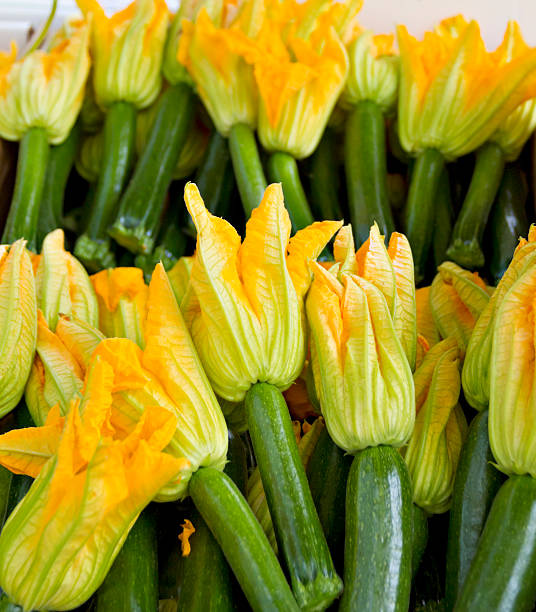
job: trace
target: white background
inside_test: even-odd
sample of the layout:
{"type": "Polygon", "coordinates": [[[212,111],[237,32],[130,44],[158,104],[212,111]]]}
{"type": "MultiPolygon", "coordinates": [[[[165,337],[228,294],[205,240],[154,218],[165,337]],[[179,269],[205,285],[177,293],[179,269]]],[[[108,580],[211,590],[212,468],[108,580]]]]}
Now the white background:
{"type": "MultiPolygon", "coordinates": [[[[430,28],[440,19],[459,13],[463,14],[468,18],[475,18],[479,21],[487,47],[494,48],[500,42],[508,19],[514,19],[519,22],[527,42],[536,47],[536,0],[365,0],[360,19],[362,25],[378,32],[390,32],[397,23],[405,23],[413,34],[421,36],[425,29],[430,28]]],[[[46,16],[50,4],[48,0],[0,0],[0,48],[6,49],[11,38],[22,44],[30,26],[37,27],[46,16]]],[[[75,0],[58,0],[58,20],[76,12],[75,0]]],[[[102,0],[103,7],[112,12],[126,5],[129,0],[102,0]]],[[[168,4],[172,10],[176,9],[179,0],[168,0],[168,4]]]]}

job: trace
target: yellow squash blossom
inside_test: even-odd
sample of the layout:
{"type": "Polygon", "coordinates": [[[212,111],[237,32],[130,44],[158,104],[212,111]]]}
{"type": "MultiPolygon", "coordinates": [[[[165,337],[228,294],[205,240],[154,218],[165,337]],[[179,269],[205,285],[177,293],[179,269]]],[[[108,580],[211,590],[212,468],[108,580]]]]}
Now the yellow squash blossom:
{"type": "Polygon", "coordinates": [[[34,357],[37,333],[37,313],[35,284],[31,260],[25,248],[26,242],[18,239],[12,246],[0,245],[0,417],[12,410],[21,399],[34,357]]]}
{"type": "Polygon", "coordinates": [[[318,256],[341,223],[329,221],[315,223],[298,232],[289,240],[291,228],[289,216],[285,208],[281,184],[268,185],[261,203],[253,212],[246,226],[246,235],[242,244],[239,236],[228,222],[212,215],[206,209],[196,186],[190,182],[185,188],[185,201],[197,229],[197,248],[190,278],[190,290],[182,305],[186,320],[206,372],[216,393],[228,401],[241,401],[251,386],[258,382],[268,382],[284,391],[300,375],[306,356],[306,332],[303,300],[312,279],[306,262],[318,256]]]}
{"type": "Polygon", "coordinates": [[[11,600],[26,610],[70,610],[85,602],[102,582],[140,512],[167,482],[178,479],[189,462],[162,452],[175,430],[175,417],[160,407],[147,407],[137,427],[126,438],[120,437],[110,424],[111,396],[114,373],[107,363],[95,363],[81,398],[73,400],[67,417],[61,417],[58,408],[52,411],[43,427],[15,430],[0,437],[0,463],[16,473],[31,475],[35,480],[28,493],[11,514],[0,535],[0,584],[11,600]]]}
{"type": "Polygon", "coordinates": [[[48,143],[59,144],[66,139],[79,113],[84,95],[84,89],[90,66],[89,49],[89,24],[86,20],[70,21],[60,35],[55,37],[53,45],[49,51],[36,50],[17,60],[16,55],[16,47],[13,42],[10,54],[0,53],[0,136],[8,140],[20,140],[30,128],[43,128],[46,132],[48,143]]]}
{"type": "Polygon", "coordinates": [[[476,21],[467,22],[459,16],[444,21],[433,31],[425,33],[423,40],[419,41],[409,34],[405,26],[398,26],[397,30],[401,64],[401,76],[398,111],[399,138],[404,149],[415,154],[429,148],[438,150],[447,160],[457,158],[474,150],[490,138],[517,106],[535,94],[534,81],[527,78],[536,68],[536,49],[523,48],[512,58],[506,45],[502,45],[496,52],[487,52],[476,21]]]}
{"type": "Polygon", "coordinates": [[[529,474],[536,479],[536,452],[535,435],[536,427],[534,366],[536,353],[535,326],[536,266],[532,265],[526,269],[513,284],[502,300],[497,309],[493,326],[493,340],[488,374],[490,383],[489,400],[489,431],[490,445],[499,469],[510,475],[515,474],[521,475],[529,474]]]}
{"type": "Polygon", "coordinates": [[[82,388],[89,359],[98,344],[104,337],[98,330],[84,323],[62,316],[58,320],[55,332],[50,329],[41,311],[38,311],[38,324],[36,353],[25,391],[25,400],[35,425],[43,425],[49,412],[57,404],[63,416],[67,413],[71,401],[82,388]]]}
{"type": "Polygon", "coordinates": [[[256,37],[264,17],[264,5],[262,0],[241,1],[237,3],[231,0],[226,0],[218,11],[208,11],[209,3],[200,10],[193,20],[186,19],[182,20],[182,33],[178,47],[178,59],[187,69],[195,84],[197,91],[218,131],[226,137],[235,124],[245,124],[254,129],[257,119],[257,96],[252,69],[236,51],[232,43],[233,36],[232,31],[239,31],[250,37],[256,37]]]}
{"type": "Polygon", "coordinates": [[[430,303],[430,298],[431,286],[429,286],[416,289],[415,293],[416,297],[417,326],[417,330],[426,340],[429,346],[432,347],[440,341],[440,335],[435,323],[430,303]]]}
{"type": "Polygon", "coordinates": [[[47,235],[43,242],[41,256],[34,258],[37,298],[37,305],[41,310],[48,326],[54,331],[59,315],[70,315],[95,327],[98,325],[98,307],[96,295],[87,273],[81,263],[72,255],[64,249],[64,233],[62,229],[57,229],[47,235]]]}
{"type": "Polygon", "coordinates": [[[373,283],[353,274],[343,274],[341,281],[318,264],[314,264],[315,277],[307,298],[307,315],[311,336],[311,360],[316,388],[329,434],[338,446],[352,454],[369,446],[388,445],[399,447],[405,444],[412,432],[415,418],[413,379],[408,361],[396,332],[389,307],[383,293],[373,283]]]}
{"type": "Polygon", "coordinates": [[[143,351],[128,339],[106,339],[99,344],[94,353],[92,360],[101,359],[109,362],[120,375],[114,388],[111,421],[117,429],[127,435],[134,429],[148,405],[158,405],[173,413],[177,418],[177,426],[166,451],[178,457],[186,457],[189,461],[189,469],[184,471],[181,481],[159,491],[158,500],[163,501],[185,497],[191,475],[201,466],[209,466],[223,471],[226,459],[228,439],[227,427],[223,415],[205,374],[182,316],[163,266],[159,263],[152,275],[149,291],[145,329],[145,347],[143,351]]]}
{"type": "Polygon", "coordinates": [[[467,352],[462,373],[462,381],[465,398],[476,410],[482,410],[488,407],[490,395],[490,363],[495,323],[498,312],[505,297],[518,279],[530,268],[536,265],[536,226],[532,225],[528,235],[528,240],[521,239],[510,264],[475,325],[467,348],[467,352]]]}
{"type": "Polygon", "coordinates": [[[430,306],[435,324],[442,338],[454,336],[458,342],[463,357],[476,322],[488,303],[490,297],[485,284],[477,273],[473,273],[465,270],[453,262],[445,262],[438,267],[438,272],[430,288],[430,306]]]}
{"type": "Polygon", "coordinates": [[[98,299],[99,309],[99,327],[106,337],[124,337],[132,340],[142,347],[144,346],[144,338],[143,333],[148,293],[148,288],[145,283],[142,270],[138,268],[126,267],[104,270],[90,277],[98,299]]]}
{"type": "Polygon", "coordinates": [[[384,295],[393,320],[395,329],[412,369],[415,367],[417,337],[414,268],[411,250],[406,237],[402,234],[395,232],[391,235],[388,248],[385,247],[384,238],[380,233],[378,226],[375,224],[371,227],[369,237],[355,254],[354,248],[353,233],[350,225],[345,226],[338,234],[334,244],[334,258],[339,266],[336,270],[340,281],[345,273],[356,274],[375,285],[384,295]]]}
{"type": "Polygon", "coordinates": [[[458,403],[461,385],[459,368],[460,358],[459,349],[455,338],[448,338],[435,345],[425,356],[421,365],[414,374],[416,408],[417,412],[415,428],[404,454],[413,486],[413,499],[418,506],[430,513],[442,513],[449,509],[458,460],[467,429],[465,417],[458,403]]]}
{"type": "Polygon", "coordinates": [[[118,101],[129,102],[138,109],[148,107],[160,91],[162,79],[160,72],[166,35],[169,22],[169,13],[164,0],[136,0],[124,9],[108,18],[97,0],[77,0],[77,4],[84,14],[93,16],[91,49],[93,62],[93,84],[96,100],[101,107],[105,108],[118,101]]]}
{"type": "Polygon", "coordinates": [[[186,256],[180,258],[168,273],[168,277],[177,301],[180,306],[182,300],[186,293],[189,282],[191,271],[193,264],[194,257],[190,256],[186,256]]]}

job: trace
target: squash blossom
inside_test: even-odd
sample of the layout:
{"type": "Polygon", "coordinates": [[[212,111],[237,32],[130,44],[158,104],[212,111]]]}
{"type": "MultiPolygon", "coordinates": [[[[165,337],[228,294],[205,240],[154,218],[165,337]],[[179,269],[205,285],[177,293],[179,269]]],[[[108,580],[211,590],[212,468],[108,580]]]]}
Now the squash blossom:
{"type": "Polygon", "coordinates": [[[306,305],[311,337],[311,359],[316,388],[329,434],[338,446],[352,454],[369,446],[388,445],[399,447],[406,443],[412,433],[415,418],[413,378],[407,358],[396,332],[389,304],[381,290],[372,283],[359,276],[349,273],[342,274],[341,280],[318,264],[313,263],[315,277],[308,295],[306,305]]]}
{"type": "Polygon", "coordinates": [[[424,356],[429,349],[440,341],[440,336],[434,321],[430,305],[430,292],[431,286],[419,288],[415,290],[417,321],[417,339],[416,362],[416,368],[418,368],[422,362],[424,356]]]}
{"type": "Polygon", "coordinates": [[[98,326],[99,313],[96,295],[87,273],[81,263],[72,255],[64,249],[64,233],[62,229],[57,229],[47,235],[43,242],[41,255],[34,259],[35,277],[38,309],[40,308],[49,328],[54,331],[60,314],[71,316],[94,327],[98,326]]]}
{"type": "Polygon", "coordinates": [[[93,84],[96,101],[104,109],[118,101],[129,102],[139,109],[149,106],[157,96],[160,90],[162,81],[160,70],[169,19],[168,10],[164,0],[135,0],[123,10],[108,18],[96,0],[77,0],[77,4],[84,14],[93,16],[91,48],[93,63],[93,84]]]}
{"type": "Polygon", "coordinates": [[[510,264],[475,325],[468,345],[462,373],[462,383],[465,397],[471,406],[478,410],[487,409],[490,398],[490,363],[496,318],[503,301],[510,290],[520,277],[536,263],[536,226],[532,225],[529,231],[528,240],[521,238],[519,244],[514,253],[513,258],[510,264]]]}
{"type": "Polygon", "coordinates": [[[66,139],[79,113],[82,103],[90,65],[89,50],[89,24],[85,19],[70,22],[54,40],[50,51],[36,50],[19,59],[15,58],[18,52],[13,42],[10,53],[0,53],[0,136],[8,140],[20,140],[32,128],[43,128],[49,144],[59,144],[66,139]]]}
{"type": "Polygon", "coordinates": [[[25,248],[26,242],[21,239],[10,246],[0,245],[0,390],[0,417],[6,414],[15,407],[21,398],[32,364],[36,345],[37,327],[37,314],[35,284],[30,256],[25,248]]]}
{"type": "Polygon", "coordinates": [[[445,338],[451,336],[455,337],[458,342],[463,358],[476,321],[488,304],[490,297],[487,287],[478,274],[467,271],[452,262],[445,262],[438,267],[438,272],[431,286],[429,297],[433,319],[441,337],[445,338]]]}
{"type": "Polygon", "coordinates": [[[246,226],[244,242],[229,223],[210,214],[204,205],[196,186],[190,182],[185,189],[185,201],[197,229],[197,248],[190,278],[190,288],[182,304],[185,318],[207,375],[216,393],[224,399],[237,402],[242,400],[250,387],[259,381],[269,383],[284,391],[300,375],[306,356],[306,333],[303,301],[311,280],[306,261],[317,257],[341,223],[330,221],[318,222],[299,231],[289,240],[291,227],[280,184],[272,184],[266,190],[261,204],[254,210],[246,226]]]}
{"type": "Polygon", "coordinates": [[[144,344],[144,325],[146,314],[146,307],[148,296],[148,288],[145,283],[142,270],[134,267],[127,267],[104,270],[90,277],[97,296],[99,307],[99,329],[108,337],[120,337],[129,338],[143,348],[144,344]]]}
{"type": "Polygon", "coordinates": [[[97,330],[86,323],[64,316],[60,316],[54,333],[49,327],[41,311],[38,310],[38,319],[36,352],[25,390],[25,401],[33,420],[38,426],[43,425],[49,412],[57,404],[63,416],[67,413],[72,400],[82,388],[86,371],[91,355],[104,336],[97,330]]]}
{"type": "Polygon", "coordinates": [[[111,421],[115,428],[126,436],[137,427],[147,405],[160,405],[177,417],[177,426],[166,451],[177,457],[186,457],[190,464],[179,483],[173,483],[159,492],[158,501],[166,501],[186,497],[190,476],[201,466],[209,466],[223,471],[226,459],[228,439],[227,428],[223,415],[205,374],[189,334],[162,264],[158,264],[152,275],[147,303],[147,315],[145,325],[145,347],[143,351],[131,341],[123,338],[107,339],[100,343],[93,354],[92,360],[101,359],[110,363],[115,371],[120,374],[114,387],[111,421]]]}
{"type": "Polygon", "coordinates": [[[0,437],[0,463],[15,473],[31,475],[35,480],[28,493],[11,514],[0,534],[0,584],[11,600],[26,609],[70,610],[85,602],[101,584],[139,514],[165,484],[178,478],[188,466],[187,460],[161,452],[172,437],[176,424],[176,417],[160,407],[147,407],[137,427],[126,437],[120,436],[110,423],[114,377],[121,377],[107,363],[97,361],[87,380],[82,396],[74,399],[66,417],[61,417],[58,408],[51,411],[43,427],[14,430],[0,437]]]}
{"type": "Polygon", "coordinates": [[[467,429],[465,417],[458,403],[461,385],[459,368],[460,354],[456,339],[452,337],[442,341],[431,348],[414,374],[416,409],[417,413],[414,430],[407,447],[403,453],[407,464],[413,486],[413,499],[416,504],[428,513],[442,513],[449,509],[458,460],[467,429]]]}
{"type": "Polygon", "coordinates": [[[415,367],[417,337],[414,269],[411,249],[405,235],[396,232],[392,234],[387,248],[376,224],[370,228],[369,239],[355,252],[351,225],[344,226],[338,234],[334,244],[334,257],[338,267],[332,269],[341,281],[344,274],[356,274],[376,286],[385,297],[395,330],[405,352],[411,368],[415,367]]]}
{"type": "Polygon", "coordinates": [[[401,76],[398,111],[399,137],[403,148],[408,152],[417,153],[429,148],[438,150],[447,160],[455,159],[474,150],[490,138],[519,104],[535,95],[533,79],[526,79],[536,67],[536,49],[526,47],[512,58],[507,45],[503,44],[494,52],[488,52],[480,35],[479,27],[476,21],[466,22],[461,15],[441,22],[435,31],[426,32],[422,41],[415,40],[403,25],[398,26],[397,31],[401,65],[401,76]]]}
{"type": "Polygon", "coordinates": [[[194,259],[193,256],[184,256],[178,260],[168,273],[168,277],[176,299],[178,304],[181,305],[182,300],[187,290],[194,259]]]}

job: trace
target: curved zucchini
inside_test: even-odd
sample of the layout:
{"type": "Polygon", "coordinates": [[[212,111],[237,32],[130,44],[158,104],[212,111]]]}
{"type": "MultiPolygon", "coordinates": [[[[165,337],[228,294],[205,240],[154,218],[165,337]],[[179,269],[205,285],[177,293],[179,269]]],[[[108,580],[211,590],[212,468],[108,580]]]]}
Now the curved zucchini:
{"type": "Polygon", "coordinates": [[[505,477],[492,466],[493,458],[489,444],[488,433],[488,411],[486,410],[477,415],[471,423],[459,460],[454,484],[449,526],[446,567],[446,599],[447,609],[452,609],[469,572],[488,513],[494,498],[505,477]]]}
{"type": "Polygon", "coordinates": [[[345,588],[340,607],[343,612],[356,612],[376,610],[397,612],[407,610],[409,605],[412,565],[412,537],[413,527],[411,486],[406,464],[396,449],[388,446],[378,446],[360,451],[354,458],[348,479],[346,499],[346,529],[344,578],[345,588]]]}
{"type": "Polygon", "coordinates": [[[531,612],[536,602],[536,479],[527,475],[511,477],[504,483],[494,500],[472,564],[454,610],[458,612],[474,612],[498,610],[502,612],[531,612]]]}

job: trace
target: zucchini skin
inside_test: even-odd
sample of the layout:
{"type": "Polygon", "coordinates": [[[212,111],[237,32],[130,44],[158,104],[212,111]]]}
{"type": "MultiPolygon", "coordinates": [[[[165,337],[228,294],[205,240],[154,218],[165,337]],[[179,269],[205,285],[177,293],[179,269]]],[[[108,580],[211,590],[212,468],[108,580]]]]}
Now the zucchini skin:
{"type": "Polygon", "coordinates": [[[446,605],[448,610],[452,609],[465,581],[477,549],[479,539],[482,533],[493,500],[505,477],[491,464],[494,460],[489,444],[488,431],[488,409],[476,415],[471,423],[459,460],[454,484],[449,526],[446,565],[446,605]]]}
{"type": "Polygon", "coordinates": [[[419,568],[422,558],[427,546],[428,540],[428,518],[425,511],[415,504],[413,504],[412,509],[412,579],[414,579],[419,568]]]}
{"type": "Polygon", "coordinates": [[[380,611],[406,611],[409,606],[412,566],[412,536],[413,528],[412,505],[412,492],[406,464],[396,449],[388,446],[377,446],[360,451],[354,458],[348,479],[346,499],[346,528],[344,581],[345,587],[340,607],[341,612],[380,611]]]}
{"type": "Polygon", "coordinates": [[[465,583],[455,607],[455,612],[491,611],[499,610],[503,612],[530,612],[536,602],[536,479],[526,475],[511,477],[504,483],[494,500],[472,564],[465,583]]]}
{"type": "Polygon", "coordinates": [[[312,209],[316,217],[321,220],[338,220],[344,218],[339,202],[340,182],[338,162],[337,138],[335,133],[331,128],[327,127],[317,148],[310,158],[309,171],[309,191],[312,209]]]}
{"type": "Polygon", "coordinates": [[[153,507],[148,506],[140,515],[129,533],[121,549],[96,595],[96,612],[156,612],[158,608],[158,565],[156,529],[156,524],[153,507]]]}

